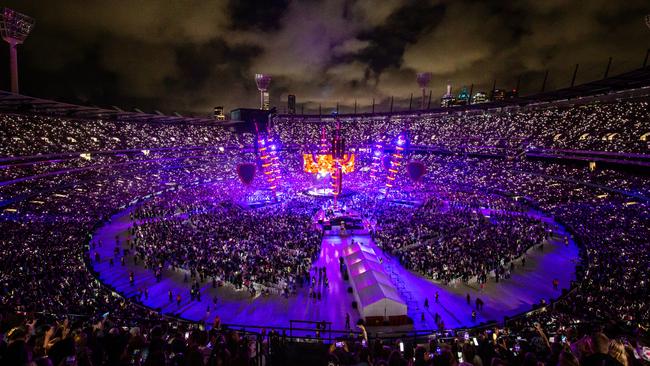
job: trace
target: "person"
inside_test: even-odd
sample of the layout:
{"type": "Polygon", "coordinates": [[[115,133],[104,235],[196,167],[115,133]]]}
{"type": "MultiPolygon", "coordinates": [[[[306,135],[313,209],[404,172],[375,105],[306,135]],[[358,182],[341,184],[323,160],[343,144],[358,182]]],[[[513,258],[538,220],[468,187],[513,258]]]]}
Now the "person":
{"type": "Polygon", "coordinates": [[[425,298],[424,303],[425,310],[426,309],[430,308],[429,307],[429,305],[428,298],[425,298]]]}
{"type": "Polygon", "coordinates": [[[438,303],[439,301],[439,293],[440,292],[436,291],[435,296],[435,302],[438,303]]]}
{"type": "Polygon", "coordinates": [[[553,288],[554,290],[558,290],[559,282],[560,281],[556,278],[554,278],[553,281],[553,288]]]}
{"type": "Polygon", "coordinates": [[[616,360],[623,366],[628,366],[628,360],[626,350],[624,344],[618,340],[611,340],[609,348],[609,355],[616,360]]]}
{"type": "Polygon", "coordinates": [[[565,349],[559,354],[558,366],[579,366],[580,364],[578,360],[575,356],[570,350],[571,349],[565,349]]]}
{"type": "Polygon", "coordinates": [[[477,317],[477,315],[476,310],[472,310],[471,317],[472,317],[472,321],[476,321],[477,317]]]}
{"type": "Polygon", "coordinates": [[[177,306],[180,307],[181,305],[181,295],[179,294],[177,294],[176,297],[177,306]]]}
{"type": "Polygon", "coordinates": [[[582,366],[622,366],[622,364],[616,359],[610,355],[610,340],[603,332],[597,332],[590,337],[592,350],[593,354],[584,357],[581,363],[582,366]]]}
{"type": "Polygon", "coordinates": [[[466,301],[469,306],[471,301],[470,295],[468,292],[466,295],[466,301]]]}
{"type": "Polygon", "coordinates": [[[345,329],[348,330],[350,329],[350,317],[349,313],[346,313],[345,320],[345,329]]]}

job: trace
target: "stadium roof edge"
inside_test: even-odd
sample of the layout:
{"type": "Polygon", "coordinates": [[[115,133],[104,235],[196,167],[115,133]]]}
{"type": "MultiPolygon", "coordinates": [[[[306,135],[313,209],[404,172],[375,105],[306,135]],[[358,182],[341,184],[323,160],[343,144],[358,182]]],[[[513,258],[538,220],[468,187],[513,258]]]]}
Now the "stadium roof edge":
{"type": "MultiPolygon", "coordinates": [[[[600,96],[623,91],[637,89],[650,86],[650,66],[598,80],[571,87],[499,101],[450,107],[439,107],[421,110],[405,110],[390,112],[362,113],[352,114],[338,114],[340,118],[348,119],[373,117],[378,118],[394,116],[398,117],[425,114],[446,114],[470,111],[474,110],[478,111],[483,110],[498,109],[506,107],[517,107],[537,105],[543,103],[562,102],[573,99],[600,96]]],[[[276,114],[277,117],[300,119],[326,119],[333,117],[329,114],[276,114]]]]}
{"type": "MultiPolygon", "coordinates": [[[[446,108],[440,107],[423,110],[406,110],[391,112],[347,114],[338,114],[342,118],[382,118],[428,114],[445,114],[506,108],[504,107],[535,106],[546,103],[565,102],[585,97],[596,97],[631,90],[644,88],[650,86],[650,66],[602,79],[553,91],[499,101],[446,108]]],[[[179,114],[165,115],[158,111],[154,113],[128,112],[118,107],[104,108],[99,107],[78,105],[22,95],[0,90],[0,112],[12,113],[31,112],[43,115],[87,119],[102,119],[120,121],[137,121],[159,123],[183,123],[209,125],[222,125],[213,119],[205,117],[187,117],[179,114]]],[[[304,114],[276,114],[277,117],[312,119],[329,119],[332,115],[304,114]]]]}
{"type": "Polygon", "coordinates": [[[78,105],[22,95],[0,90],[0,112],[11,113],[31,112],[46,116],[76,118],[87,119],[99,119],[121,121],[136,121],[160,123],[183,123],[211,125],[219,125],[216,121],[206,117],[186,117],[178,115],[166,115],[159,112],[155,113],[128,112],[116,107],[106,108],[78,105]]]}

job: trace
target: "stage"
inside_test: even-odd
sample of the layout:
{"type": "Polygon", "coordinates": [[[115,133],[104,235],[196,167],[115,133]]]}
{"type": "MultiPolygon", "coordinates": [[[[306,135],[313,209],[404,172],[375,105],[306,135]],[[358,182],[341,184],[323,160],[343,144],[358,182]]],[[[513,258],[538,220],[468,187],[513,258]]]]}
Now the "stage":
{"type": "MultiPolygon", "coordinates": [[[[352,308],[353,295],[347,292],[348,282],[344,281],[339,269],[339,258],[343,246],[354,240],[374,249],[391,278],[399,281],[400,294],[408,304],[408,314],[414,321],[412,328],[420,330],[437,329],[434,319],[436,312],[441,316],[446,328],[469,327],[493,320],[500,321],[505,316],[513,316],[531,309],[532,304],[558,297],[561,290],[553,290],[552,278],[560,279],[560,288],[568,288],[570,281],[574,279],[574,269],[578,259],[578,249],[572,241],[567,247],[560,238],[546,243],[544,253],[534,248],[528,251],[526,268],[517,267],[510,280],[503,280],[499,283],[490,280],[482,291],[475,285],[446,286],[407,270],[376,246],[369,235],[329,235],[323,237],[320,256],[311,268],[326,267],[330,285],[326,289],[323,283],[317,285],[322,300],[317,300],[309,297],[307,288],[300,288],[297,295],[288,297],[277,295],[251,297],[247,291],[239,291],[228,285],[214,289],[209,280],[201,284],[201,301],[190,301],[189,284],[183,282],[184,271],[164,270],[161,282],[157,283],[152,271],[133,264],[132,257],[127,257],[122,267],[118,256],[113,267],[109,267],[109,258],[114,257],[115,237],[119,237],[121,247],[126,248],[127,231],[131,226],[127,210],[115,216],[95,233],[93,241],[101,240],[103,245],[90,252],[91,262],[101,281],[128,297],[137,296],[140,289],[148,288],[148,298],[141,298],[143,304],[166,314],[176,314],[183,319],[212,322],[217,314],[223,323],[277,327],[288,327],[290,320],[332,321],[332,329],[344,329],[346,312],[350,314],[353,325],[359,317],[358,311],[352,308]],[[484,310],[477,312],[477,320],[472,320],[471,315],[477,295],[485,302],[484,310]],[[135,278],[134,285],[129,284],[129,271],[134,271],[135,278]],[[175,299],[176,294],[182,294],[181,306],[177,306],[175,299]],[[100,262],[94,262],[94,252],[100,253],[100,262]],[[168,293],[171,289],[175,300],[169,302],[168,293]],[[423,307],[425,298],[430,302],[428,310],[423,307]],[[469,292],[472,300],[468,305],[465,297],[469,292]],[[433,300],[437,291],[439,295],[438,303],[433,300]]],[[[566,233],[559,227],[558,235],[562,236],[566,233]]],[[[541,217],[547,221],[552,219],[541,217]]]]}
{"type": "Polygon", "coordinates": [[[314,215],[313,223],[320,228],[325,236],[339,235],[343,236],[354,235],[369,235],[371,226],[369,222],[364,218],[355,210],[350,210],[340,206],[336,207],[329,207],[325,206],[314,215]]]}

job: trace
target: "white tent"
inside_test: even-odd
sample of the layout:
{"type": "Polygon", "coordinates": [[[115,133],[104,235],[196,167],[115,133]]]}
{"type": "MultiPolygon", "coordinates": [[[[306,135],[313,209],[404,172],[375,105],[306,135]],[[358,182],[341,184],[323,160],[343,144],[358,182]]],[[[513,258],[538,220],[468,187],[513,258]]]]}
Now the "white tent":
{"type": "Polygon", "coordinates": [[[358,295],[360,307],[359,308],[361,314],[364,318],[369,317],[385,317],[407,315],[407,305],[404,303],[394,287],[381,283],[376,283],[359,290],[358,295]]]}
{"type": "Polygon", "coordinates": [[[360,313],[363,318],[370,317],[386,317],[407,315],[407,305],[401,298],[397,290],[382,266],[374,250],[369,247],[356,242],[346,246],[343,250],[344,260],[348,269],[349,278],[352,286],[355,299],[360,313]]]}

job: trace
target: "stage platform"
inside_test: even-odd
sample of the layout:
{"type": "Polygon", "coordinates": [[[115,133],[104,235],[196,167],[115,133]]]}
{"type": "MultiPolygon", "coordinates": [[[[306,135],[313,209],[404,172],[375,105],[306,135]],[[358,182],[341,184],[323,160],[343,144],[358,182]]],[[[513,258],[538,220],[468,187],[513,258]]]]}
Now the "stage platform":
{"type": "Polygon", "coordinates": [[[312,222],[319,227],[325,236],[333,236],[366,235],[370,235],[371,224],[356,211],[347,209],[343,207],[324,207],[316,213],[312,222]]]}

